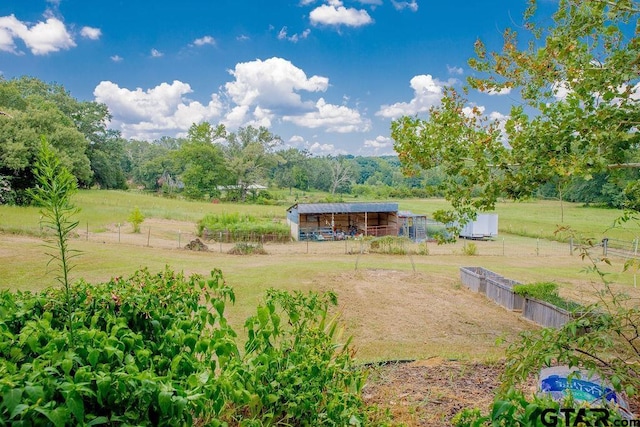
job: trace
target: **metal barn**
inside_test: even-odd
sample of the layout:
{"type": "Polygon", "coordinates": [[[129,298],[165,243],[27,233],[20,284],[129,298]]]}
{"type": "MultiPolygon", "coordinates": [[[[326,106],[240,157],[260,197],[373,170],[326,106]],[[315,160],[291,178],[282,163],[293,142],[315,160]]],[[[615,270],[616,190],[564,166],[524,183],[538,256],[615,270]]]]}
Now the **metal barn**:
{"type": "Polygon", "coordinates": [[[397,236],[399,228],[398,209],[398,203],[323,203],[303,204],[294,205],[287,209],[287,221],[290,225],[292,237],[297,240],[333,240],[364,235],[365,236],[397,236]]]}

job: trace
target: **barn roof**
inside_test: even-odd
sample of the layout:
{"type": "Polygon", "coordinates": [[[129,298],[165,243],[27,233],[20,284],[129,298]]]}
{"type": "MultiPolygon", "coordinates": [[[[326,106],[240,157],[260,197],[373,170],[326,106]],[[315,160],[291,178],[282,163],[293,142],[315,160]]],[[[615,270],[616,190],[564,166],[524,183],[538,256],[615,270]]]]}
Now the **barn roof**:
{"type": "Polygon", "coordinates": [[[290,211],[297,209],[298,213],[303,214],[341,213],[387,212],[398,212],[398,203],[314,203],[312,204],[298,204],[294,205],[287,210],[290,211]]]}

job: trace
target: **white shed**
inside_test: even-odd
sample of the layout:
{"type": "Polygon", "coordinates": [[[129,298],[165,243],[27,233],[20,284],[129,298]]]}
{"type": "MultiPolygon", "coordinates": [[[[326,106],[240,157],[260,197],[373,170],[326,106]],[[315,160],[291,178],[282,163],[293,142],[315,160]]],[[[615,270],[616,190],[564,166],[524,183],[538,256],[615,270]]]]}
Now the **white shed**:
{"type": "Polygon", "coordinates": [[[498,235],[498,215],[496,214],[482,213],[477,215],[476,221],[470,221],[463,225],[460,234],[460,238],[473,239],[479,239],[492,238],[498,235]]]}

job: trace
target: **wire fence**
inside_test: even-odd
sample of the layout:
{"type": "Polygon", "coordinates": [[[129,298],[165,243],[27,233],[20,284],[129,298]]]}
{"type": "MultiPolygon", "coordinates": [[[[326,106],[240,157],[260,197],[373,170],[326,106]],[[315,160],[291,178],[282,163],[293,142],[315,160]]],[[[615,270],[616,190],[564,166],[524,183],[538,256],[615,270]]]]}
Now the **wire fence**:
{"type": "MultiPolygon", "coordinates": [[[[193,226],[189,224],[160,223],[156,224],[143,225],[139,233],[134,233],[130,226],[117,224],[107,229],[91,231],[87,223],[84,230],[78,229],[78,238],[89,241],[113,244],[122,244],[151,247],[183,249],[190,243],[197,239],[201,240],[209,251],[228,252],[239,242],[264,246],[268,253],[309,254],[317,253],[334,254],[361,254],[373,252],[371,245],[373,238],[354,238],[347,236],[340,240],[312,240],[294,241],[279,234],[262,234],[254,232],[217,233],[213,235],[201,237],[197,235],[193,226]]],[[[419,243],[399,239],[393,252],[429,255],[472,255],[510,257],[560,257],[576,255],[585,248],[575,241],[561,242],[503,234],[487,240],[471,240],[459,239],[456,243],[439,244],[431,240],[419,243]]],[[[605,239],[597,245],[587,248],[592,254],[629,259],[639,257],[639,238],[631,240],[605,239]]]]}

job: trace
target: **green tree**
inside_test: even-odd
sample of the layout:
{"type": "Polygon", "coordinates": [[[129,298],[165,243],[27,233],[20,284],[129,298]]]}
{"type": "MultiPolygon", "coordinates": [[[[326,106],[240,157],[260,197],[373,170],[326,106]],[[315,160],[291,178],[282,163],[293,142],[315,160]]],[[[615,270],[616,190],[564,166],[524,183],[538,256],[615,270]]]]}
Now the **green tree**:
{"type": "Polygon", "coordinates": [[[227,142],[224,150],[225,154],[226,166],[233,184],[237,190],[238,198],[245,202],[250,186],[266,181],[268,175],[268,171],[280,161],[280,157],[274,152],[274,148],[281,143],[280,137],[274,135],[264,127],[256,128],[249,126],[239,129],[234,133],[230,133],[226,136],[227,142]]]}
{"type": "Polygon", "coordinates": [[[207,122],[199,124],[193,124],[189,130],[186,141],[176,153],[176,157],[184,164],[184,170],[180,176],[184,186],[184,193],[191,198],[201,198],[207,195],[211,197],[218,195],[219,191],[218,187],[228,183],[228,174],[223,154],[222,147],[213,141],[224,136],[226,132],[223,126],[219,126],[215,129],[207,122]]]}
{"type": "Polygon", "coordinates": [[[499,195],[518,199],[532,195],[540,185],[555,179],[563,182],[577,175],[589,180],[596,174],[619,168],[638,167],[632,160],[637,152],[640,136],[636,130],[640,120],[638,85],[640,46],[636,24],[639,11],[637,2],[626,0],[614,2],[603,0],[585,1],[561,0],[551,22],[543,16],[538,25],[537,2],[532,1],[524,16],[523,26],[529,32],[524,39],[511,29],[505,30],[502,51],[489,52],[482,41],[475,42],[476,57],[468,62],[477,73],[469,81],[470,89],[484,92],[517,91],[523,101],[512,107],[503,133],[498,122],[485,116],[478,110],[470,112],[466,100],[451,88],[446,91],[441,105],[433,108],[428,119],[403,117],[392,123],[392,134],[400,158],[407,169],[441,166],[448,176],[443,186],[445,196],[452,202],[452,211],[440,213],[440,218],[446,220],[474,214],[478,210],[492,208],[499,195]]]}

